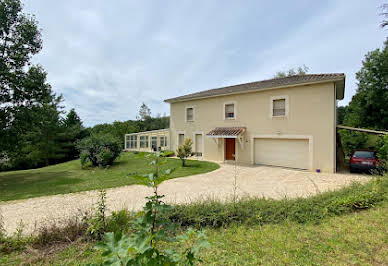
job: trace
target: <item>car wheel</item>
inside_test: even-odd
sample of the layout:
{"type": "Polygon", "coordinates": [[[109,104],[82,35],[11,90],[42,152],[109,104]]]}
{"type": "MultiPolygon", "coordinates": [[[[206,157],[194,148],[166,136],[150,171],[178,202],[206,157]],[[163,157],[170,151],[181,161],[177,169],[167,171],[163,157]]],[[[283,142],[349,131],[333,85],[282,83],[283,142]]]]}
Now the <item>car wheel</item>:
{"type": "Polygon", "coordinates": [[[354,170],[351,166],[350,168],[350,173],[355,173],[355,168],[354,170]]]}

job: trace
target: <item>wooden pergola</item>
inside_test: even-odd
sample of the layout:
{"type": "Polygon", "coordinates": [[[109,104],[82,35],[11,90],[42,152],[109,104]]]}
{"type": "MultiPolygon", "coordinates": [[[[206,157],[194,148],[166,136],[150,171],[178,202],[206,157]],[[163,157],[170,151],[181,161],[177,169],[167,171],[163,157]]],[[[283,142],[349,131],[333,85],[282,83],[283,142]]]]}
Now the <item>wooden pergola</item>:
{"type": "Polygon", "coordinates": [[[367,133],[377,134],[380,135],[384,135],[388,134],[388,132],[384,131],[380,131],[368,129],[359,128],[349,127],[350,126],[337,125],[336,127],[340,129],[344,129],[353,131],[357,131],[367,133]]]}

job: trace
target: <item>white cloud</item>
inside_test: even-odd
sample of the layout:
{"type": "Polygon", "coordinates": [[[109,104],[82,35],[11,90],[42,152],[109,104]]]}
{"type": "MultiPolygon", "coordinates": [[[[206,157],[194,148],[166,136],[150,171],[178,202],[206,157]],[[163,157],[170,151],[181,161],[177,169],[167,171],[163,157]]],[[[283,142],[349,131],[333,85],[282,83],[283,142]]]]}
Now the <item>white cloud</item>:
{"type": "Polygon", "coordinates": [[[43,30],[44,50],[33,59],[42,64],[48,73],[49,80],[55,90],[64,95],[67,109],[74,107],[87,125],[118,120],[134,119],[142,102],[150,106],[154,114],[170,112],[163,99],[205,89],[268,78],[277,71],[305,64],[311,68],[311,72],[343,72],[347,73],[346,104],[355,90],[354,73],[359,70],[364,54],[382,44],[386,33],[379,28],[378,6],[383,2],[377,1],[332,1],[320,3],[301,0],[280,8],[276,3],[251,1],[239,2],[211,1],[202,2],[192,1],[138,1],[77,1],[24,0],[27,12],[35,14],[43,30]]]}

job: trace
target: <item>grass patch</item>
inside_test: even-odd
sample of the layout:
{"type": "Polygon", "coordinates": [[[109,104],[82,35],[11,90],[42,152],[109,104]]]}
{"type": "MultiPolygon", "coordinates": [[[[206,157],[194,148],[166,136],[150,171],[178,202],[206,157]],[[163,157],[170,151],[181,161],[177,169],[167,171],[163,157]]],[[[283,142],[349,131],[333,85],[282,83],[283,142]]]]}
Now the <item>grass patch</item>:
{"type": "Polygon", "coordinates": [[[314,224],[302,224],[288,221],[283,223],[258,226],[236,225],[226,228],[208,230],[208,236],[212,244],[211,249],[204,252],[204,265],[386,265],[388,261],[388,240],[386,232],[388,231],[388,202],[375,209],[331,218],[318,225],[314,224]]]}
{"type": "MultiPolygon", "coordinates": [[[[136,173],[140,174],[149,173],[150,168],[145,158],[138,158],[136,154],[128,152],[121,155],[111,167],[107,168],[93,168],[81,169],[80,161],[76,160],[47,167],[37,169],[5,172],[0,172],[0,201],[5,201],[30,198],[34,197],[70,193],[105,188],[109,188],[135,184],[139,183],[138,179],[128,176],[128,173],[136,173]]],[[[182,167],[180,159],[168,158],[166,163],[163,168],[168,169],[175,168],[176,170],[169,177],[174,178],[181,177],[209,172],[219,168],[218,164],[211,162],[191,160],[187,160],[187,167],[182,167]]]]}
{"type": "MultiPolygon", "coordinates": [[[[164,215],[172,221],[181,225],[181,230],[186,230],[186,226],[207,227],[208,238],[212,245],[210,249],[202,253],[203,265],[286,265],[290,264],[307,265],[333,264],[338,265],[384,265],[388,263],[388,180],[387,176],[370,181],[365,184],[355,184],[337,191],[323,193],[312,197],[289,200],[269,200],[257,198],[248,198],[229,203],[223,203],[211,201],[174,206],[164,215]]],[[[15,265],[25,264],[32,265],[77,265],[94,262],[98,264],[101,260],[100,254],[92,249],[96,242],[87,232],[91,220],[69,220],[68,226],[62,229],[55,226],[41,229],[38,236],[23,239],[17,236],[0,239],[0,264],[15,265]]],[[[107,231],[122,231],[129,234],[133,231],[130,222],[135,214],[123,210],[112,215],[107,221],[107,231]]],[[[185,248],[169,242],[172,248],[185,248]]]]}
{"type": "MultiPolygon", "coordinates": [[[[388,264],[388,201],[367,211],[353,213],[335,217],[331,217],[320,224],[303,224],[287,221],[277,224],[255,225],[240,225],[234,224],[226,228],[208,229],[207,234],[212,246],[202,254],[202,265],[384,265],[388,264]]],[[[22,252],[15,252],[11,254],[0,256],[0,265],[81,265],[88,263],[100,263],[100,253],[93,250],[94,242],[76,241],[65,246],[61,245],[43,249],[28,249],[22,252]]]]}

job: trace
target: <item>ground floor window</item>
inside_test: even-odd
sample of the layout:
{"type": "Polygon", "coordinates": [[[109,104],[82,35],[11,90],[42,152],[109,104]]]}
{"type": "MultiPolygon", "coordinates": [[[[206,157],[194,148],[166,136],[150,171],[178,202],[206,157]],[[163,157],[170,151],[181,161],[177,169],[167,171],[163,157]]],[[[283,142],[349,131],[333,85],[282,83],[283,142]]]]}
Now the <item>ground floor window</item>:
{"type": "Polygon", "coordinates": [[[179,134],[178,137],[178,145],[183,145],[185,136],[184,134],[179,134]]]}
{"type": "Polygon", "coordinates": [[[137,147],[137,135],[132,135],[127,137],[129,137],[129,140],[127,140],[127,148],[134,149],[138,148],[137,147]]]}
{"type": "Polygon", "coordinates": [[[201,157],[202,157],[203,139],[203,135],[201,134],[195,134],[195,152],[196,156],[201,157]]]}
{"type": "Polygon", "coordinates": [[[152,150],[156,151],[157,149],[157,138],[156,136],[152,136],[151,139],[151,146],[152,150]]]}
{"type": "Polygon", "coordinates": [[[126,136],[125,139],[125,148],[128,149],[130,148],[130,136],[126,136]]]}
{"type": "Polygon", "coordinates": [[[149,145],[148,142],[149,141],[148,136],[140,136],[140,148],[148,148],[149,145]]]}
{"type": "Polygon", "coordinates": [[[166,147],[167,145],[167,137],[165,136],[160,136],[160,147],[166,147]]]}

